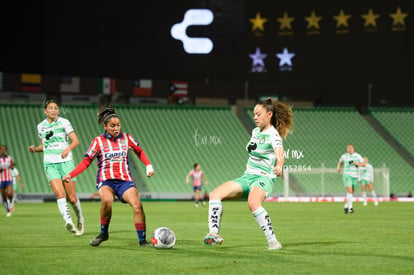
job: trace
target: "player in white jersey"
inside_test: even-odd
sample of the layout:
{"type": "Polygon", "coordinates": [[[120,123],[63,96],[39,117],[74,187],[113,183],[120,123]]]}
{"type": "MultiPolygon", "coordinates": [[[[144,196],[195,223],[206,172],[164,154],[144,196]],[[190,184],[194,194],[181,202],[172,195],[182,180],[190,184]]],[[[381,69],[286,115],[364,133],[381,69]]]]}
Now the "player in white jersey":
{"type": "Polygon", "coordinates": [[[374,187],[373,189],[374,175],[373,166],[369,163],[368,162],[368,158],[364,157],[363,159],[366,164],[365,167],[359,167],[359,180],[358,180],[361,184],[362,193],[363,197],[363,205],[367,207],[367,200],[366,187],[367,185],[373,197],[374,205],[376,206],[378,205],[378,201],[374,187]]]}
{"type": "Polygon", "coordinates": [[[353,194],[356,186],[358,182],[358,176],[359,174],[358,167],[365,166],[365,164],[361,155],[355,152],[354,146],[350,143],[347,147],[347,152],[341,156],[337,165],[337,170],[339,174],[341,171],[342,162],[344,164],[343,183],[345,187],[347,192],[346,197],[346,202],[344,208],[345,214],[354,213],[353,204],[353,194]]]}
{"type": "Polygon", "coordinates": [[[268,212],[262,207],[262,203],[267,196],[271,194],[277,176],[282,176],[282,169],[284,162],[284,152],[282,142],[282,137],[286,138],[287,134],[293,130],[293,115],[291,107],[269,98],[255,105],[254,112],[254,118],[257,128],[253,129],[251,138],[246,147],[249,156],[245,172],[240,178],[228,181],[222,184],[210,193],[208,221],[209,232],[204,239],[204,243],[208,245],[220,245],[223,240],[219,233],[221,218],[223,211],[222,201],[246,196],[248,200],[248,206],[255,219],[259,226],[263,231],[268,243],[268,250],[280,250],[282,246],[277,239],[268,212]]]}
{"type": "Polygon", "coordinates": [[[30,153],[36,153],[43,152],[44,156],[44,170],[49,183],[57,199],[58,208],[65,222],[65,226],[68,231],[79,236],[83,234],[84,230],[84,218],[82,212],[80,201],[76,194],[76,181],[66,182],[61,181],[64,176],[74,169],[74,164],[71,151],[79,145],[79,142],[75,132],[69,120],[59,117],[59,107],[56,101],[52,99],[46,101],[44,107],[44,112],[47,118],[37,125],[38,134],[40,139],[40,145],[36,146],[32,145],[28,148],[30,153]],[[66,199],[67,195],[78,218],[77,228],[73,223],[68,205],[66,199]]]}
{"type": "Polygon", "coordinates": [[[18,170],[15,166],[11,169],[11,173],[13,178],[13,197],[10,203],[10,209],[13,213],[14,209],[15,203],[17,199],[17,195],[18,187],[19,184],[21,191],[24,187],[21,180],[21,178],[18,170]]]}

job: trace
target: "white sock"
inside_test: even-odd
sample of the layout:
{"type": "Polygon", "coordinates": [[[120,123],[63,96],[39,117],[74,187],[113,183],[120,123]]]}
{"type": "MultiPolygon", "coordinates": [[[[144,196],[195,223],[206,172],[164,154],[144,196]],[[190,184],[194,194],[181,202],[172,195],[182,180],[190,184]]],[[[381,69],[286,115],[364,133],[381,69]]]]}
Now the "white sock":
{"type": "Polygon", "coordinates": [[[263,231],[266,237],[268,242],[272,241],[276,241],[276,236],[273,230],[271,220],[267,212],[263,207],[259,207],[259,208],[252,212],[253,215],[260,227],[263,231]]]}
{"type": "Polygon", "coordinates": [[[373,190],[371,191],[372,197],[375,199],[373,200],[377,200],[376,192],[373,190]]]}
{"type": "Polygon", "coordinates": [[[366,202],[367,201],[367,197],[366,192],[362,192],[363,200],[363,202],[366,202]]]}
{"type": "Polygon", "coordinates": [[[72,204],[72,206],[78,218],[78,220],[81,219],[83,219],[83,215],[80,202],[79,198],[77,198],[77,202],[74,204],[72,204]]]}
{"type": "Polygon", "coordinates": [[[352,208],[353,208],[352,205],[353,201],[353,197],[352,193],[347,193],[347,204],[349,209],[352,208]]]}
{"type": "Polygon", "coordinates": [[[65,221],[66,225],[68,223],[73,223],[70,215],[70,211],[66,200],[65,198],[62,198],[57,200],[58,208],[62,216],[65,221]]]}
{"type": "Polygon", "coordinates": [[[212,233],[219,233],[220,225],[221,218],[223,210],[222,202],[219,200],[210,200],[209,203],[209,213],[208,220],[209,232],[212,233]]]}

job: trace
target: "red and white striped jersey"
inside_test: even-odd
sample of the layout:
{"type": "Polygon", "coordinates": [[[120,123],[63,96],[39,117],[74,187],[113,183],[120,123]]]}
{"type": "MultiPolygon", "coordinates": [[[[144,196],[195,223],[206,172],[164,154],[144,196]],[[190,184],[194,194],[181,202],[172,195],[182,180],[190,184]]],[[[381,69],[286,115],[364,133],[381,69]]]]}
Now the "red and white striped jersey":
{"type": "Polygon", "coordinates": [[[13,158],[10,156],[6,155],[4,156],[0,156],[0,182],[8,181],[12,181],[13,179],[12,175],[11,170],[10,168],[13,167],[14,163],[13,158]]]}
{"type": "Polygon", "coordinates": [[[128,163],[128,152],[130,148],[137,153],[141,151],[139,144],[133,137],[126,133],[120,133],[116,139],[110,138],[104,133],[94,139],[85,154],[85,158],[88,158],[92,160],[96,157],[98,166],[96,182],[98,184],[106,180],[113,179],[117,179],[127,181],[134,181],[130,173],[128,163]]]}

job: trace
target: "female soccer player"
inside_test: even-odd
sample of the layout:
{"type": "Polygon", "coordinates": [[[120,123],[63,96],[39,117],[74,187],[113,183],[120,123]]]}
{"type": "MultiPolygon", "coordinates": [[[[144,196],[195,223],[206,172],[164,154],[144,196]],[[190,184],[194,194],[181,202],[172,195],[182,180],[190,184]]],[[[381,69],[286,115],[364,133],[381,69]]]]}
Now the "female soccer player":
{"type": "Polygon", "coordinates": [[[200,194],[202,189],[203,181],[205,182],[208,187],[208,183],[201,168],[200,164],[196,163],[195,163],[193,167],[195,167],[188,174],[186,178],[186,184],[190,184],[189,183],[190,176],[192,179],[193,188],[195,193],[195,199],[194,206],[196,209],[199,205],[200,201],[204,207],[205,203],[202,199],[200,194]]]}
{"type": "Polygon", "coordinates": [[[64,181],[69,181],[87,169],[96,157],[98,167],[96,179],[96,187],[99,193],[101,199],[100,218],[100,234],[90,241],[90,246],[99,246],[101,242],[108,240],[109,237],[108,230],[112,214],[112,205],[116,195],[123,203],[129,203],[133,210],[133,219],[138,238],[138,242],[140,246],[149,246],[146,240],[146,225],[144,212],[137,188],[130,173],[128,163],[128,153],[131,148],[134,152],[146,166],[146,173],[149,178],[154,174],[153,168],[146,155],[137,142],[133,137],[126,133],[121,132],[121,122],[119,116],[112,107],[108,107],[98,114],[98,123],[103,125],[104,133],[93,140],[88,149],[82,162],[78,164],[74,170],[64,177],[64,181]]]}
{"type": "Polygon", "coordinates": [[[14,166],[14,162],[12,157],[7,154],[7,149],[6,145],[0,145],[0,191],[3,202],[3,205],[6,211],[6,217],[10,217],[12,215],[11,210],[12,208],[10,204],[12,200],[13,196],[13,180],[11,170],[14,166]]]}
{"type": "Polygon", "coordinates": [[[260,228],[262,229],[267,239],[269,250],[277,250],[283,248],[277,239],[268,212],[262,207],[262,203],[267,196],[271,194],[277,176],[282,176],[282,169],[284,161],[284,152],[281,137],[286,138],[287,134],[294,130],[293,117],[291,107],[269,98],[255,105],[254,112],[254,119],[257,127],[252,130],[252,135],[250,140],[246,147],[249,157],[244,175],[236,179],[223,183],[210,193],[209,209],[208,220],[209,232],[204,239],[204,243],[208,245],[220,245],[224,239],[219,235],[220,223],[223,210],[222,200],[239,198],[243,195],[247,195],[248,201],[248,206],[260,228]]]}
{"type": "Polygon", "coordinates": [[[366,164],[365,167],[359,167],[359,180],[357,181],[361,182],[362,193],[363,197],[363,205],[367,207],[367,200],[366,187],[367,185],[372,195],[372,197],[374,201],[374,205],[376,206],[378,205],[378,201],[374,187],[373,189],[374,175],[373,166],[369,163],[368,162],[368,158],[364,157],[363,159],[366,164]]]}
{"type": "Polygon", "coordinates": [[[349,144],[347,147],[347,152],[341,156],[337,165],[337,170],[339,174],[341,171],[341,166],[343,162],[344,164],[343,183],[345,187],[347,192],[346,197],[346,202],[344,208],[344,213],[346,214],[350,213],[354,213],[353,204],[353,195],[358,179],[358,167],[361,166],[363,167],[366,164],[360,154],[356,153],[353,145],[349,144]]]}
{"type": "Polygon", "coordinates": [[[40,139],[40,144],[36,148],[33,144],[29,148],[29,153],[38,153],[43,152],[44,170],[49,183],[57,199],[58,208],[66,224],[66,228],[70,233],[74,233],[79,236],[83,234],[84,230],[84,218],[82,212],[80,201],[76,194],[76,187],[75,180],[71,182],[63,182],[62,177],[74,169],[74,164],[71,151],[79,145],[79,142],[75,132],[69,120],[59,117],[59,107],[57,103],[53,98],[45,102],[44,107],[44,113],[48,117],[37,125],[38,135],[40,139]],[[73,207],[78,219],[77,228],[73,223],[70,213],[70,210],[67,203],[66,196],[68,196],[69,200],[73,207]],[[69,138],[71,141],[69,144],[69,138]]]}

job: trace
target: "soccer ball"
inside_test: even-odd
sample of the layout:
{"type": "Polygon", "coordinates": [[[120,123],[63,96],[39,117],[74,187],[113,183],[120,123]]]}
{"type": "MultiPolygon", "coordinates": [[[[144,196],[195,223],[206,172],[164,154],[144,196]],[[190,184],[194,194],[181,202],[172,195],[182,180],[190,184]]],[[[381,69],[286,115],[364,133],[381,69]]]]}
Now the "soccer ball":
{"type": "Polygon", "coordinates": [[[155,229],[151,237],[151,242],[155,248],[160,249],[168,249],[172,248],[175,244],[176,240],[176,237],[174,233],[170,228],[164,227],[160,227],[156,229],[155,229]]]}

